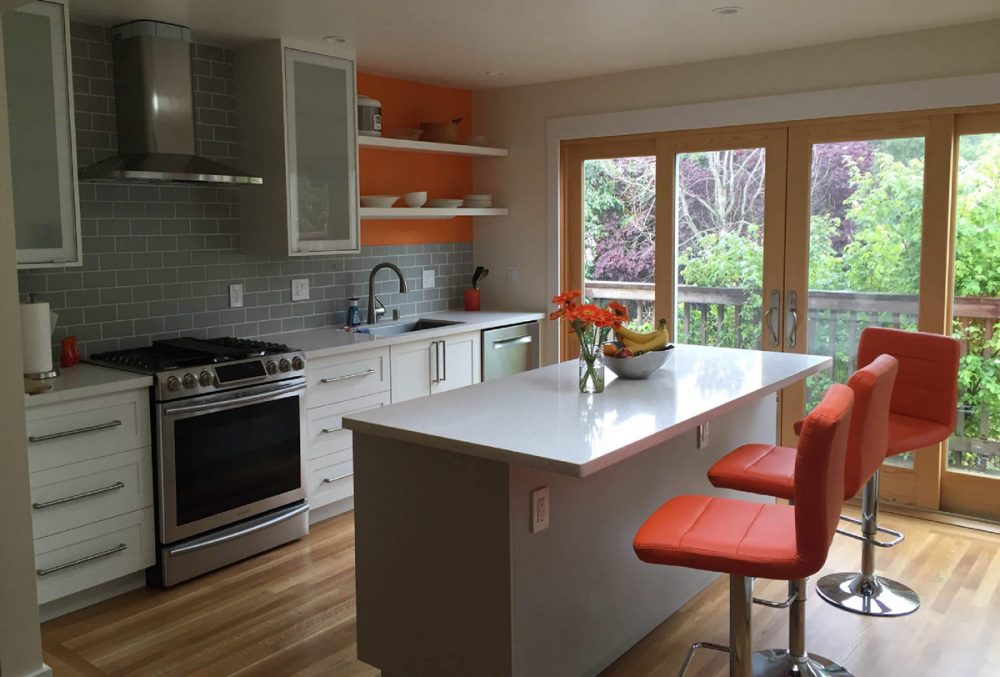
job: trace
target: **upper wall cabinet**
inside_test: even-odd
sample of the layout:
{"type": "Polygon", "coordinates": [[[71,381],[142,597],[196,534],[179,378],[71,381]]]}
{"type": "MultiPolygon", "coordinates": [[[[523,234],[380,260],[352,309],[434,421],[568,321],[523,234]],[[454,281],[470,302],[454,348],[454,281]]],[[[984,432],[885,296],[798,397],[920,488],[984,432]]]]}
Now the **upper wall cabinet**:
{"type": "Polygon", "coordinates": [[[273,256],[290,255],[294,256],[359,252],[355,69],[351,60],[297,50],[277,41],[240,49],[236,54],[238,107],[241,143],[246,165],[261,173],[264,184],[241,191],[242,248],[247,252],[273,256]]]}
{"type": "Polygon", "coordinates": [[[73,265],[81,264],[81,250],[76,173],[76,161],[67,12],[63,4],[45,1],[32,3],[2,16],[2,29],[11,161],[14,217],[18,266],[22,268],[73,265]]]}

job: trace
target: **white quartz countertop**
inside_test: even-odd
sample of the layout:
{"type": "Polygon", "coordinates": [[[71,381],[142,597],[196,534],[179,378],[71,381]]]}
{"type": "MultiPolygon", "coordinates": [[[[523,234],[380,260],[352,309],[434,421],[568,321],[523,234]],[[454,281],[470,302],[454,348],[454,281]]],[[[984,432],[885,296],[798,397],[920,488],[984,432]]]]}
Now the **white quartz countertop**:
{"type": "Polygon", "coordinates": [[[52,386],[52,390],[33,395],[25,395],[25,403],[27,407],[51,404],[76,399],[86,398],[115,393],[140,388],[146,388],[152,386],[152,377],[89,364],[82,363],[69,368],[62,369],[59,376],[41,382],[52,386]]]}
{"type": "Polygon", "coordinates": [[[617,380],[609,370],[604,393],[585,396],[578,391],[578,365],[575,360],[484,383],[344,417],[344,426],[352,430],[579,477],[597,472],[737,408],[751,400],[779,390],[831,366],[831,358],[810,355],[677,345],[672,360],[647,380],[617,380]]]}
{"type": "MultiPolygon", "coordinates": [[[[439,338],[445,336],[541,320],[545,318],[544,312],[500,312],[478,311],[472,312],[455,310],[430,313],[401,318],[399,322],[413,321],[417,319],[429,319],[459,322],[460,324],[382,337],[356,332],[346,332],[340,327],[328,327],[262,336],[264,340],[279,342],[304,351],[308,358],[316,358],[419,340],[439,338]]],[[[394,324],[391,320],[378,322],[379,326],[394,324]]]]}

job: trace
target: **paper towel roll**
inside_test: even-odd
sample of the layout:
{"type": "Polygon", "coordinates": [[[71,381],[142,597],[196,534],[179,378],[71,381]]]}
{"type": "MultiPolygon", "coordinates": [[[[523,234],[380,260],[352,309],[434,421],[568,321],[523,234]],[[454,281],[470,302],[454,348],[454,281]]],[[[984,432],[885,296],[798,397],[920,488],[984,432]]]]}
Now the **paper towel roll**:
{"type": "Polygon", "coordinates": [[[20,305],[24,374],[33,374],[52,371],[53,366],[51,340],[52,333],[49,303],[45,302],[24,304],[20,305]]]}

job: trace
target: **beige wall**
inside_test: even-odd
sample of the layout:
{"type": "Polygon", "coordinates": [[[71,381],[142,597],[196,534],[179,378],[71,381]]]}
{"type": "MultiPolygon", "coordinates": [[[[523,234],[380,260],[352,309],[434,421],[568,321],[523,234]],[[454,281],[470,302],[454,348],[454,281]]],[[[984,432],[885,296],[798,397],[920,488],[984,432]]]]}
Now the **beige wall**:
{"type": "MultiPolygon", "coordinates": [[[[485,307],[517,309],[543,309],[547,308],[546,265],[547,209],[546,120],[559,117],[640,109],[961,75],[1000,72],[1000,20],[707,62],[657,68],[567,81],[477,92],[474,96],[474,130],[487,136],[489,143],[510,148],[508,160],[478,160],[475,169],[476,192],[492,192],[497,204],[510,206],[510,217],[477,220],[475,228],[475,262],[491,269],[491,277],[484,285],[483,294],[485,307]],[[508,265],[518,266],[519,282],[508,285],[505,273],[508,265]]],[[[549,341],[546,359],[554,359],[549,341]]]]}
{"type": "MultiPolygon", "coordinates": [[[[0,674],[7,677],[38,674],[42,669],[39,624],[33,566],[33,548],[28,485],[28,472],[23,392],[18,375],[22,373],[19,316],[15,262],[5,90],[3,80],[3,53],[0,39],[0,345],[6,346],[0,353],[0,427],[2,437],[0,444],[0,674]]],[[[7,2],[1,8],[14,4],[7,2]]]]}

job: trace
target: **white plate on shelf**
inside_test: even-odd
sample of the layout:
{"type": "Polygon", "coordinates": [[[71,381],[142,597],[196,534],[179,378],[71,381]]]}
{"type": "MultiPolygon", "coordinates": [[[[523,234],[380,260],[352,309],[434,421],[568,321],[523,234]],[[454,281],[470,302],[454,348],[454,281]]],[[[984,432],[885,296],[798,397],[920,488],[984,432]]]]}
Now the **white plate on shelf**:
{"type": "Polygon", "coordinates": [[[432,208],[457,208],[462,206],[463,202],[461,199],[445,199],[440,198],[436,199],[431,199],[427,201],[426,206],[432,208]]]}
{"type": "Polygon", "coordinates": [[[362,207],[377,208],[391,208],[398,199],[399,201],[399,196],[375,195],[370,195],[368,196],[361,196],[360,200],[362,207]]]}

